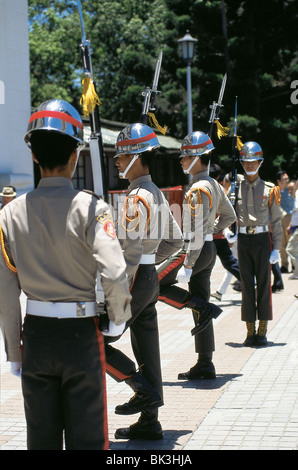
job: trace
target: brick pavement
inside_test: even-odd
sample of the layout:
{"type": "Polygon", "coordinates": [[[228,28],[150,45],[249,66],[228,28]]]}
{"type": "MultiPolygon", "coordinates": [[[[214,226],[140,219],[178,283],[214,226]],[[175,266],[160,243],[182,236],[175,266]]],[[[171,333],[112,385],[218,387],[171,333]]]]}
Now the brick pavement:
{"type": "MultiPolygon", "coordinates": [[[[246,334],[245,324],[240,321],[241,295],[229,288],[219,305],[223,306],[223,312],[215,322],[216,350],[214,358],[217,374],[216,380],[202,380],[187,382],[177,380],[177,374],[188,369],[196,360],[190,329],[193,327],[192,316],[188,310],[178,311],[158,302],[160,337],[165,404],[160,410],[159,417],[164,429],[164,439],[160,441],[121,441],[113,439],[116,428],[129,425],[136,421],[139,415],[129,416],[114,415],[115,406],[128,400],[133,392],[126,384],[118,384],[108,376],[107,383],[110,450],[143,450],[244,449],[298,449],[297,371],[298,355],[297,339],[298,317],[298,301],[293,297],[298,291],[298,282],[283,274],[285,290],[273,296],[274,320],[269,323],[268,346],[260,349],[242,347],[246,334]]],[[[0,442],[1,450],[26,450],[26,426],[24,416],[20,380],[10,374],[9,364],[5,362],[5,356],[1,341],[1,377],[0,442]]],[[[224,273],[218,259],[212,275],[212,289],[218,288],[224,273]]],[[[128,331],[118,343],[119,347],[133,358],[128,331]]]]}

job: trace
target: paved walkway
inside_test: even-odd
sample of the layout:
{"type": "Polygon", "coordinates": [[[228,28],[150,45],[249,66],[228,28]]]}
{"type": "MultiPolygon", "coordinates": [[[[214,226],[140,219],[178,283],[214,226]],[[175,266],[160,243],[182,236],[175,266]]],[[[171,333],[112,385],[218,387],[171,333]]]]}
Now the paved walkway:
{"type": "MultiPolygon", "coordinates": [[[[246,336],[246,326],[240,319],[241,295],[230,287],[221,302],[214,301],[223,307],[223,312],[215,322],[216,350],[214,358],[217,374],[216,380],[177,381],[177,373],[188,370],[196,360],[190,330],[193,326],[192,316],[188,310],[178,311],[158,302],[159,323],[165,404],[160,410],[159,417],[164,429],[164,439],[160,441],[120,441],[113,439],[116,428],[129,425],[136,421],[139,415],[129,416],[114,415],[115,406],[128,400],[132,394],[131,389],[124,383],[118,384],[108,376],[107,383],[110,449],[114,451],[121,450],[211,450],[298,450],[298,301],[293,297],[298,291],[298,280],[288,280],[289,274],[283,274],[285,290],[273,295],[274,320],[269,323],[268,346],[263,348],[246,348],[241,345],[246,336]]],[[[1,377],[0,442],[1,450],[26,450],[26,425],[24,417],[20,380],[12,375],[4,353],[1,339],[1,377]]],[[[219,286],[225,272],[218,260],[212,275],[212,290],[219,286]]],[[[128,331],[118,343],[119,347],[133,358],[128,331]]]]}

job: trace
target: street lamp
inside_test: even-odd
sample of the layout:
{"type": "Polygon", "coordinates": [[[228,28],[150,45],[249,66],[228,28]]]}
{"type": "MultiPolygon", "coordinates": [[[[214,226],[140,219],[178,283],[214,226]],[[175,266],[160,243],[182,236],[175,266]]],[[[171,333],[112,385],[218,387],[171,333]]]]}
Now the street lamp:
{"type": "Polygon", "coordinates": [[[192,118],[192,109],[191,86],[191,66],[194,56],[194,48],[195,44],[198,40],[194,38],[190,35],[189,31],[187,30],[183,38],[179,39],[178,42],[182,47],[182,57],[185,61],[187,65],[187,96],[188,108],[187,112],[188,118],[188,133],[191,133],[193,129],[192,118]]]}

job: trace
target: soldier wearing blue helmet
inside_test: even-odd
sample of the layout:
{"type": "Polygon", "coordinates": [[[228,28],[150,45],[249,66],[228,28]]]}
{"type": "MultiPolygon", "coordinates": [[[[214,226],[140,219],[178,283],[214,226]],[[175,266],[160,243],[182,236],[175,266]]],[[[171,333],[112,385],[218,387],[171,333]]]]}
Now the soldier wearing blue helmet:
{"type": "Polygon", "coordinates": [[[1,210],[0,219],[1,249],[0,254],[0,321],[5,343],[7,356],[13,374],[21,376],[27,426],[27,444],[29,450],[63,450],[63,436],[66,450],[108,450],[107,410],[106,405],[104,344],[100,329],[96,302],[95,279],[99,272],[110,319],[117,325],[122,324],[131,317],[129,290],[122,251],[114,231],[112,219],[107,204],[92,194],[75,190],[71,180],[77,164],[79,149],[83,147],[83,123],[77,110],[63,100],[49,100],[39,106],[30,118],[25,140],[40,168],[41,178],[37,188],[13,201],[1,210]],[[27,295],[26,314],[23,326],[19,299],[21,289],[27,295]]]}
{"type": "Polygon", "coordinates": [[[237,204],[238,232],[238,256],[241,279],[243,288],[242,293],[241,318],[247,324],[247,336],[244,342],[245,346],[263,346],[267,344],[266,336],[268,321],[272,319],[271,278],[271,265],[278,262],[282,235],[281,226],[280,192],[278,187],[271,183],[262,180],[259,175],[259,170],[263,162],[263,150],[257,142],[249,141],[244,144],[240,151],[240,161],[246,175],[239,185],[237,204]],[[258,330],[256,332],[255,320],[259,320],[258,330]],[[257,285],[255,290],[255,278],[257,285]]]}
{"type": "Polygon", "coordinates": [[[144,439],[157,440],[163,438],[162,427],[158,419],[158,408],[163,405],[163,396],[156,303],[158,299],[159,285],[155,264],[159,263],[180,249],[182,245],[182,234],[170,211],[168,203],[160,190],[152,181],[149,168],[152,158],[156,158],[155,151],[160,145],[155,132],[144,123],[133,123],[122,130],[117,138],[115,159],[120,178],[129,180],[127,195],[120,213],[118,223],[118,237],[123,250],[132,298],[131,304],[132,318],[126,324],[126,328],[130,327],[132,348],[139,368],[137,373],[135,363],[111,344],[107,334],[105,338],[106,362],[107,373],[118,381],[125,381],[135,392],[134,396],[126,403],[116,406],[115,413],[125,415],[141,413],[138,421],[129,427],[116,429],[115,439],[144,439]]]}

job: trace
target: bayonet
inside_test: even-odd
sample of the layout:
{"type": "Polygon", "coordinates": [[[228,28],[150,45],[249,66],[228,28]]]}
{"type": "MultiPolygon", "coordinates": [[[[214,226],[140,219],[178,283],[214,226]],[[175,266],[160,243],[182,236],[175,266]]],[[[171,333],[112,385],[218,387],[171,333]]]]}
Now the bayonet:
{"type": "Polygon", "coordinates": [[[148,113],[151,112],[155,111],[155,109],[154,104],[157,93],[159,93],[158,89],[158,85],[161,67],[163,54],[162,55],[162,51],[160,51],[156,65],[152,88],[148,87],[147,87],[145,92],[141,93],[144,97],[144,99],[141,117],[140,118],[140,122],[145,123],[145,125],[148,121],[148,113]]]}
{"type": "Polygon", "coordinates": [[[207,133],[211,138],[214,123],[219,120],[219,114],[220,110],[223,106],[222,102],[226,85],[227,78],[227,74],[225,74],[223,78],[219,95],[218,100],[217,102],[213,101],[212,105],[210,105],[211,111],[209,119],[209,129],[207,133]]]}

